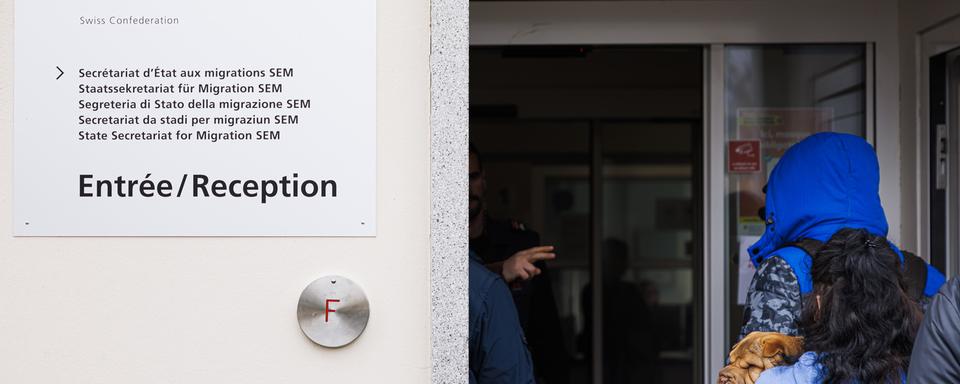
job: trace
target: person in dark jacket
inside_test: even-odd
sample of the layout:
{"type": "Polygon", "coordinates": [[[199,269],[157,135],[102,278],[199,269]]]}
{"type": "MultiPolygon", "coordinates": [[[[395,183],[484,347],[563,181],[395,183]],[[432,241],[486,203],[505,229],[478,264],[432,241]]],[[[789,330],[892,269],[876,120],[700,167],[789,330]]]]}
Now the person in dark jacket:
{"type": "Polygon", "coordinates": [[[548,384],[569,384],[569,356],[563,343],[563,334],[550,274],[546,261],[555,259],[552,246],[542,246],[538,234],[511,220],[498,220],[488,215],[485,202],[486,182],[480,155],[475,146],[471,145],[469,155],[469,247],[491,271],[500,275],[510,288],[522,328],[528,339],[528,344],[534,363],[537,368],[536,375],[538,381],[548,384]]]}
{"type": "Polygon", "coordinates": [[[469,383],[474,384],[523,384],[535,382],[532,362],[509,290],[501,278],[487,269],[475,253],[470,252],[469,271],[469,383]]]}
{"type": "MultiPolygon", "coordinates": [[[[761,239],[749,248],[750,257],[757,268],[748,290],[744,322],[740,334],[740,340],[752,332],[776,332],[793,336],[799,336],[798,321],[801,313],[801,298],[812,291],[813,285],[810,273],[811,257],[806,251],[794,245],[802,241],[824,242],[841,228],[862,228],[871,234],[886,237],[888,228],[879,195],[879,164],[874,150],[864,139],[853,135],[827,132],[812,135],[791,147],[779,161],[770,175],[766,189],[765,207],[762,215],[767,227],[761,239]]],[[[922,265],[926,270],[922,295],[931,298],[945,281],[944,275],[929,265],[922,265]]],[[[893,249],[903,263],[903,254],[892,244],[893,249]]]]}
{"type": "Polygon", "coordinates": [[[960,383],[960,278],[955,277],[941,289],[933,299],[920,328],[913,349],[908,377],[908,383],[960,383]]]}

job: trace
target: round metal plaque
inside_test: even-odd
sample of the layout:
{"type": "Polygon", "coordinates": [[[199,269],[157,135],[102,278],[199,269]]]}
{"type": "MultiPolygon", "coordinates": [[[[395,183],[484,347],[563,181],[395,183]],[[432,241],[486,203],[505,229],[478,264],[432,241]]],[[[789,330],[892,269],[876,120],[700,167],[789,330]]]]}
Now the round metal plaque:
{"type": "Polygon", "coordinates": [[[362,289],[350,280],[341,276],[326,276],[314,281],[305,288],[300,297],[297,312],[298,319],[301,329],[306,336],[315,343],[325,347],[337,348],[348,344],[355,340],[365,329],[369,316],[369,303],[362,289]]]}

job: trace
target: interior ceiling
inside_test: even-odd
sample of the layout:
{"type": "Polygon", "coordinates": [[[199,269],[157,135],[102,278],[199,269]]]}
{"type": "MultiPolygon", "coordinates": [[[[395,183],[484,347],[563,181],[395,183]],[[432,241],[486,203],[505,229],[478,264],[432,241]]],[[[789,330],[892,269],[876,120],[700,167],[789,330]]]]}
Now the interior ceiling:
{"type": "Polygon", "coordinates": [[[474,112],[481,113],[489,106],[506,106],[505,110],[520,118],[653,118],[658,119],[699,118],[702,105],[702,71],[701,48],[692,46],[624,47],[611,46],[585,47],[574,46],[558,47],[541,46],[499,48],[475,47],[471,49],[471,106],[474,112]]]}
{"type": "Polygon", "coordinates": [[[547,153],[572,154],[589,152],[590,123],[605,130],[603,148],[607,154],[623,153],[638,156],[653,156],[660,161],[672,161],[674,154],[679,160],[688,161],[693,129],[697,128],[702,115],[702,77],[703,73],[702,46],[513,46],[509,47],[472,47],[470,54],[471,139],[490,157],[538,154],[537,161],[546,161],[541,155],[547,153]]]}
{"type": "Polygon", "coordinates": [[[668,88],[685,88],[700,89],[700,79],[689,74],[702,72],[699,50],[686,47],[630,47],[626,48],[610,47],[569,47],[565,50],[573,54],[583,52],[582,57],[541,57],[550,55],[531,47],[529,53],[520,48],[506,50],[499,48],[475,48],[471,50],[471,67],[484,69],[471,72],[471,82],[478,89],[557,88],[578,89],[588,88],[601,89],[649,88],[661,89],[668,88]]]}

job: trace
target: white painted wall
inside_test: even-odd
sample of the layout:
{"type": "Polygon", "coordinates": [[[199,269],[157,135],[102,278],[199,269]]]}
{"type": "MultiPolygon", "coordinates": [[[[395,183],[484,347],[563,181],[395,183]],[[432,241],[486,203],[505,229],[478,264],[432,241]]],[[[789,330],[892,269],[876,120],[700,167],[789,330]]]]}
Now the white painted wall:
{"type": "Polygon", "coordinates": [[[377,177],[378,237],[369,238],[12,238],[12,158],[13,0],[0,0],[0,293],[0,383],[278,383],[311,382],[367,383],[422,383],[430,380],[430,253],[429,0],[386,0],[378,3],[378,118],[377,177]],[[294,314],[300,292],[313,279],[329,273],[343,274],[363,286],[370,300],[371,318],[365,333],[353,344],[335,351],[315,346],[301,334],[294,314]]]}

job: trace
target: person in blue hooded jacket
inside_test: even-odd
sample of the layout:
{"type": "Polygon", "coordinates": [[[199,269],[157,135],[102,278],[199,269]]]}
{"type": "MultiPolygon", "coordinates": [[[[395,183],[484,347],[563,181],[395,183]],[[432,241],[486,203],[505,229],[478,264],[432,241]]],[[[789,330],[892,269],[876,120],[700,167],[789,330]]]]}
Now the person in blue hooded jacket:
{"type": "MultiPolygon", "coordinates": [[[[752,332],[775,332],[799,337],[798,321],[801,313],[803,297],[813,291],[813,284],[810,272],[813,251],[808,245],[822,244],[842,228],[861,228],[874,235],[886,237],[888,227],[879,196],[879,164],[873,148],[862,138],[852,135],[828,132],[815,134],[792,146],[779,161],[771,173],[766,188],[765,206],[762,215],[766,225],[764,233],[760,240],[749,248],[750,257],[757,268],[748,290],[744,321],[740,333],[740,340],[752,332]]],[[[923,280],[912,284],[920,287],[917,296],[921,303],[936,294],[945,279],[942,273],[923,262],[912,270],[923,269],[923,280]]],[[[904,255],[891,243],[892,248],[903,264],[904,255]]],[[[921,260],[914,255],[911,260],[921,260]]]]}
{"type": "Polygon", "coordinates": [[[523,384],[535,382],[533,366],[510,290],[500,276],[487,269],[476,253],[470,251],[469,270],[469,318],[468,322],[469,330],[468,338],[469,346],[469,384],[523,384]]]}

